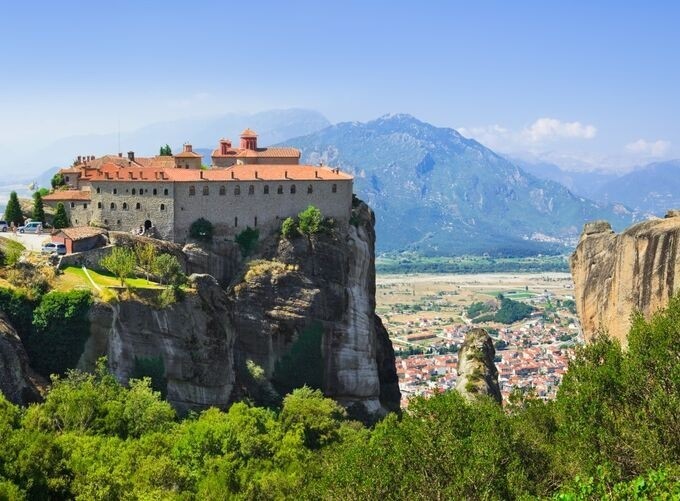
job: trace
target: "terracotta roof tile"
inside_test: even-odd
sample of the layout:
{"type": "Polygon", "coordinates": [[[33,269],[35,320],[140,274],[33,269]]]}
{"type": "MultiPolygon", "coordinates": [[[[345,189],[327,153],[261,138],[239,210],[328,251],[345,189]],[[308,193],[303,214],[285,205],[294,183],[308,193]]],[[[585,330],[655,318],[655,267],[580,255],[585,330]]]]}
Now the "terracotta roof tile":
{"type": "Polygon", "coordinates": [[[76,190],[62,190],[44,196],[41,198],[45,201],[87,201],[91,200],[91,195],[90,191],[76,190]]]}
{"type": "Polygon", "coordinates": [[[243,137],[257,137],[257,133],[251,129],[250,128],[246,128],[245,130],[241,132],[240,136],[243,137]]]}
{"type": "Polygon", "coordinates": [[[237,165],[227,168],[217,168],[205,170],[172,168],[167,169],[147,168],[137,168],[119,169],[114,172],[100,172],[89,179],[93,181],[126,181],[130,182],[153,181],[186,182],[215,181],[235,182],[242,181],[276,181],[293,180],[297,181],[328,180],[350,180],[354,177],[341,171],[336,171],[328,167],[307,165],[282,165],[253,164],[249,165],[237,165]]]}
{"type": "Polygon", "coordinates": [[[253,150],[238,148],[233,148],[229,149],[226,155],[221,153],[221,149],[214,149],[210,157],[230,157],[241,158],[245,157],[252,158],[299,158],[301,154],[299,149],[288,147],[272,147],[270,148],[258,148],[257,150],[253,150]]]}
{"type": "Polygon", "coordinates": [[[72,240],[79,240],[88,238],[99,235],[103,235],[106,231],[104,229],[87,226],[78,227],[64,228],[59,230],[55,230],[52,234],[55,235],[62,233],[67,237],[72,240]]]}

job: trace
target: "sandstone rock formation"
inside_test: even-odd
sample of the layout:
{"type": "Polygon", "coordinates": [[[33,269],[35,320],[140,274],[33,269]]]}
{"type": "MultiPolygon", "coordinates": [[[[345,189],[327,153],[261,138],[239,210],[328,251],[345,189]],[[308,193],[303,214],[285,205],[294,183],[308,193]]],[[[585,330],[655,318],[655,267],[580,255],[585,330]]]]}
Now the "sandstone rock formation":
{"type": "Polygon", "coordinates": [[[472,400],[484,396],[489,396],[501,405],[502,398],[498,381],[498,372],[494,362],[495,350],[492,339],[484,329],[474,328],[467,333],[463,344],[458,354],[458,378],[456,388],[465,398],[472,400]]]}
{"type": "Polygon", "coordinates": [[[0,391],[10,401],[16,404],[24,405],[41,400],[41,391],[47,386],[47,382],[30,368],[27,355],[19,336],[2,311],[0,311],[0,391]]]}
{"type": "Polygon", "coordinates": [[[323,362],[318,379],[325,394],[337,400],[359,416],[377,416],[399,408],[400,396],[392,346],[381,322],[375,315],[374,214],[364,203],[358,203],[354,209],[355,225],[327,234],[291,239],[282,239],[263,251],[264,263],[230,288],[229,295],[232,300],[234,326],[237,333],[236,352],[240,369],[249,360],[261,367],[269,380],[277,381],[276,367],[301,339],[316,329],[320,330],[320,352],[323,362]]]}
{"type": "Polygon", "coordinates": [[[139,300],[125,300],[111,304],[96,304],[91,311],[91,334],[79,363],[79,369],[91,370],[100,356],[107,356],[109,365],[114,374],[123,382],[134,376],[143,360],[156,360],[164,370],[167,387],[167,398],[180,413],[190,409],[198,410],[213,406],[225,408],[230,401],[234,383],[233,350],[235,335],[231,325],[226,295],[215,279],[209,276],[192,275],[191,281],[197,292],[189,294],[182,300],[168,307],[157,309],[139,300]]]}
{"type": "Polygon", "coordinates": [[[625,345],[632,313],[637,310],[647,316],[666,305],[670,296],[677,292],[680,285],[680,211],[669,211],[665,219],[650,220],[635,225],[616,235],[608,223],[601,221],[586,224],[576,249],[569,260],[575,287],[576,304],[585,338],[589,339],[601,330],[618,339],[625,345]]]}
{"type": "Polygon", "coordinates": [[[167,385],[167,399],[181,411],[212,406],[225,407],[236,399],[247,398],[268,403],[299,383],[315,386],[347,407],[357,417],[371,419],[399,409],[400,396],[393,349],[386,330],[375,313],[374,214],[367,205],[357,202],[353,210],[354,224],[317,235],[285,239],[272,235],[261,240],[258,257],[243,269],[239,247],[232,243],[190,244],[184,247],[188,270],[216,273],[225,285],[226,291],[210,275],[191,276],[197,292],[168,308],[156,309],[141,300],[126,300],[113,304],[97,304],[91,312],[91,335],[79,364],[82,369],[91,369],[99,356],[106,355],[113,372],[124,382],[133,376],[140,359],[161,359],[167,385]]]}

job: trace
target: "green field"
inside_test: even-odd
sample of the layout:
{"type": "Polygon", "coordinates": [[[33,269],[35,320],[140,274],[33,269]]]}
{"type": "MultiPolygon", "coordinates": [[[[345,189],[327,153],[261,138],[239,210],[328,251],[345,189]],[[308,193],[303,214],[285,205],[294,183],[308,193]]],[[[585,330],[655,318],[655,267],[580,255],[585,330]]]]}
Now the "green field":
{"type": "MultiPolygon", "coordinates": [[[[64,269],[63,274],[58,278],[57,290],[84,289],[93,289],[92,284],[87,277],[83,268],[71,266],[64,269]]],[[[120,286],[120,281],[113,275],[88,269],[88,273],[94,283],[98,286],[104,288],[120,286]]],[[[141,278],[129,278],[125,280],[126,285],[133,288],[161,288],[157,283],[141,278]]]]}
{"type": "Polygon", "coordinates": [[[511,272],[531,273],[544,272],[569,272],[568,259],[566,255],[544,256],[510,258],[495,258],[479,256],[433,257],[426,257],[411,253],[383,254],[376,258],[376,272],[380,274],[436,273],[445,274],[455,273],[460,274],[511,272]]]}

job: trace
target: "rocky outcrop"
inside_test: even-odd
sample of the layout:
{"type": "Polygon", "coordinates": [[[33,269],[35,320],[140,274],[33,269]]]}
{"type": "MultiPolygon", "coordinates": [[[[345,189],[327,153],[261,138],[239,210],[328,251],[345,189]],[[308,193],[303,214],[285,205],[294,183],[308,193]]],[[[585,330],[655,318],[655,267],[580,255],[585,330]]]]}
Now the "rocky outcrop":
{"type": "Polygon", "coordinates": [[[311,342],[303,339],[311,332],[320,329],[321,372],[318,379],[325,394],[337,400],[359,416],[378,416],[399,408],[399,394],[392,346],[382,324],[375,315],[374,214],[364,203],[357,203],[353,212],[353,225],[310,237],[276,240],[269,246],[264,242],[263,260],[230,287],[229,294],[232,300],[234,326],[237,333],[236,350],[238,359],[237,367],[242,367],[249,360],[262,368],[267,378],[277,382],[277,366],[301,342],[313,349],[311,342]]]}
{"type": "Polygon", "coordinates": [[[0,310],[0,392],[10,401],[16,404],[24,405],[41,400],[41,391],[47,387],[47,382],[30,368],[27,354],[17,332],[0,310]]]}
{"type": "Polygon", "coordinates": [[[187,273],[208,274],[214,277],[219,281],[227,284],[231,282],[239,271],[242,263],[241,251],[238,245],[230,241],[215,241],[210,243],[202,242],[189,242],[183,248],[183,253],[186,258],[187,273]]]}
{"type": "Polygon", "coordinates": [[[79,368],[91,370],[100,356],[107,356],[110,369],[124,383],[131,377],[143,375],[142,366],[151,362],[160,367],[167,391],[167,398],[180,413],[189,410],[200,410],[211,406],[226,407],[230,401],[234,384],[233,349],[235,335],[231,325],[226,295],[215,279],[206,275],[194,275],[189,279],[197,292],[188,294],[180,301],[168,307],[157,309],[140,300],[123,300],[110,304],[96,304],[91,311],[91,334],[79,363],[79,368]]]}
{"type": "Polygon", "coordinates": [[[585,338],[590,339],[599,331],[603,331],[625,344],[630,325],[631,314],[636,310],[647,316],[666,305],[669,298],[680,288],[680,219],[678,211],[669,211],[666,218],[646,221],[635,225],[616,235],[607,222],[587,223],[570,261],[575,288],[575,300],[585,338]]]}
{"type": "Polygon", "coordinates": [[[494,362],[495,350],[492,339],[484,329],[474,328],[467,333],[463,344],[458,354],[458,376],[456,390],[469,400],[473,400],[482,396],[489,396],[501,405],[502,398],[498,381],[498,372],[494,362]]]}

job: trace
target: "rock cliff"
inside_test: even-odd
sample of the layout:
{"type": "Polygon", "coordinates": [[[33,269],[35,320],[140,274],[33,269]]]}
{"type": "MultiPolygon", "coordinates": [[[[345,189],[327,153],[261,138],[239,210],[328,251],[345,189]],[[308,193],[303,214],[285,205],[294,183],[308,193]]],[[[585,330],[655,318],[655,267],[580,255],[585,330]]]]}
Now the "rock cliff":
{"type": "Polygon", "coordinates": [[[24,405],[41,400],[41,390],[47,386],[47,382],[42,378],[33,372],[29,365],[28,357],[21,341],[14,327],[10,324],[2,311],[0,311],[0,391],[10,401],[16,404],[24,405]]]}
{"type": "Polygon", "coordinates": [[[498,381],[498,372],[494,362],[495,350],[492,339],[484,329],[474,328],[467,333],[463,344],[458,354],[458,378],[456,388],[464,397],[470,400],[483,396],[489,396],[501,405],[502,398],[498,381]]]}
{"type": "Polygon", "coordinates": [[[154,366],[166,385],[168,400],[181,411],[212,406],[225,407],[236,399],[248,398],[264,404],[274,401],[293,388],[305,384],[318,388],[347,407],[357,417],[368,420],[399,409],[400,396],[392,346],[384,326],[375,313],[374,214],[363,202],[355,201],[351,225],[338,225],[320,234],[286,239],[273,235],[261,239],[255,258],[244,264],[238,247],[233,244],[189,245],[184,248],[185,264],[190,271],[210,272],[219,276],[222,285],[208,275],[191,275],[196,292],[167,308],[157,309],[139,299],[96,305],[91,312],[91,334],[79,363],[82,369],[91,369],[99,356],[106,355],[112,370],[123,381],[139,375],[142,367],[154,366]]]}
{"type": "Polygon", "coordinates": [[[669,297],[675,293],[680,285],[680,211],[669,211],[665,219],[650,220],[635,225],[616,235],[607,222],[601,221],[586,224],[576,249],[569,260],[575,287],[576,304],[585,338],[589,339],[601,330],[618,339],[625,345],[632,312],[640,310],[646,317],[667,304],[669,297]]]}
{"type": "Polygon", "coordinates": [[[206,275],[191,275],[190,280],[196,292],[187,294],[184,299],[168,307],[157,309],[139,300],[124,300],[110,304],[97,303],[90,312],[91,334],[79,363],[79,369],[91,370],[100,356],[107,356],[110,368],[121,381],[149,374],[147,368],[154,367],[167,392],[167,398],[179,412],[198,410],[212,406],[224,407],[230,402],[234,381],[233,350],[235,336],[229,316],[229,307],[225,293],[215,279],[206,275]]]}

